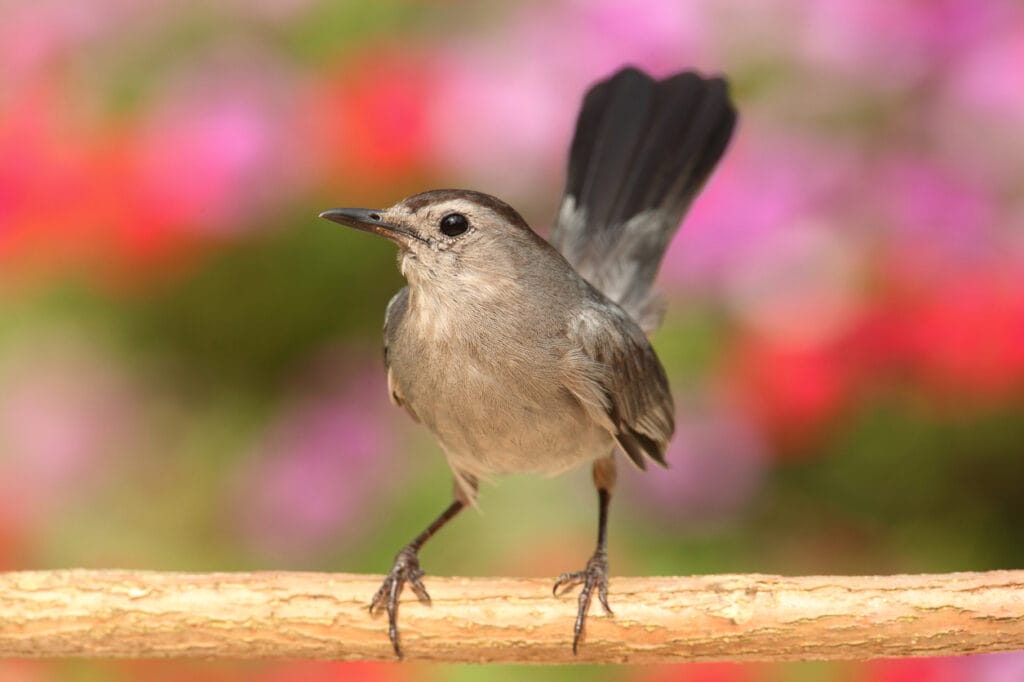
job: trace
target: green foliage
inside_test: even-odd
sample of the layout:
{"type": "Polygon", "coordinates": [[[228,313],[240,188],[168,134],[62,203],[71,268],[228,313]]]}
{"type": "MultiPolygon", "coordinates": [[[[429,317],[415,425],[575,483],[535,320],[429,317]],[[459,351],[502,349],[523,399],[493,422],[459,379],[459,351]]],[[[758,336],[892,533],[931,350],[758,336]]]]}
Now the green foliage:
{"type": "Polygon", "coordinates": [[[221,388],[278,386],[322,347],[354,338],[363,343],[378,344],[385,303],[403,285],[394,263],[394,248],[389,244],[321,222],[302,222],[294,227],[272,231],[212,254],[190,278],[179,280],[150,297],[137,300],[125,316],[126,332],[144,351],[181,368],[192,382],[221,388]]]}

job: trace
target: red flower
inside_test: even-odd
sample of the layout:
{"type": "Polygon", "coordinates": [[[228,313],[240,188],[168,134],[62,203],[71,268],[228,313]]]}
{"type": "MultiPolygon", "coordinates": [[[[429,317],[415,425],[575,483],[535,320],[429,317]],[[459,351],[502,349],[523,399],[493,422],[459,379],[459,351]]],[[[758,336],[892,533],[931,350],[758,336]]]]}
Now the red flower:
{"type": "Polygon", "coordinates": [[[789,444],[800,444],[821,430],[845,405],[854,383],[853,368],[846,358],[832,347],[792,347],[762,343],[748,343],[736,353],[731,369],[732,385],[742,402],[766,432],[789,444]]]}
{"type": "Polygon", "coordinates": [[[56,115],[64,108],[52,88],[42,87],[26,94],[0,121],[0,266],[6,272],[41,274],[81,269],[107,278],[133,264],[144,264],[143,273],[180,252],[183,245],[191,241],[181,233],[169,231],[136,211],[131,196],[131,157],[134,140],[130,132],[117,132],[97,126],[74,126],[56,115]]]}
{"type": "Polygon", "coordinates": [[[1024,389],[1024,289],[1018,284],[1003,283],[993,279],[980,279],[973,281],[954,281],[904,318],[900,332],[907,354],[907,360],[918,378],[925,386],[942,394],[992,400],[1005,399],[1024,389]]]}
{"type": "MultiPolygon", "coordinates": [[[[407,54],[390,55],[385,51],[346,65],[314,94],[310,103],[311,135],[309,152],[325,160],[335,175],[343,179],[346,186],[385,188],[397,178],[413,175],[424,167],[429,157],[430,136],[427,105],[432,92],[433,72],[420,55],[407,54]]],[[[335,187],[343,181],[336,180],[332,183],[335,187]]]]}
{"type": "Polygon", "coordinates": [[[866,682],[959,682],[966,679],[963,667],[958,665],[956,659],[948,658],[906,658],[872,661],[864,664],[865,674],[862,679],[866,682]]]}

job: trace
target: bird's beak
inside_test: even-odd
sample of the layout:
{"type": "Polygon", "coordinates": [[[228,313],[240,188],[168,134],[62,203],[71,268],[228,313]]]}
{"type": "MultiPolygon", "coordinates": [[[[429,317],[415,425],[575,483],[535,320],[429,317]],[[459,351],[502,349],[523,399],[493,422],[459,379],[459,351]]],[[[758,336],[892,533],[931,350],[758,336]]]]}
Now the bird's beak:
{"type": "Polygon", "coordinates": [[[320,213],[319,217],[359,230],[380,235],[402,246],[408,246],[411,240],[423,241],[421,237],[411,230],[404,227],[391,224],[382,220],[383,211],[376,209],[346,208],[333,208],[320,213]]]}

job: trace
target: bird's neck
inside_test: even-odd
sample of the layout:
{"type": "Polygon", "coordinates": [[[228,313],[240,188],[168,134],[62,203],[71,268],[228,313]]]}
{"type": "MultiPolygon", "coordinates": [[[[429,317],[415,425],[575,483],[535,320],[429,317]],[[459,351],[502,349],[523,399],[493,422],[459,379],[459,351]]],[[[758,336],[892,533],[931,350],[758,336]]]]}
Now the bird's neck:
{"type": "Polygon", "coordinates": [[[495,272],[464,272],[439,278],[418,272],[406,274],[410,289],[410,302],[415,306],[428,306],[432,308],[445,308],[453,310],[485,308],[507,306],[514,303],[522,294],[522,282],[514,276],[495,272]]]}

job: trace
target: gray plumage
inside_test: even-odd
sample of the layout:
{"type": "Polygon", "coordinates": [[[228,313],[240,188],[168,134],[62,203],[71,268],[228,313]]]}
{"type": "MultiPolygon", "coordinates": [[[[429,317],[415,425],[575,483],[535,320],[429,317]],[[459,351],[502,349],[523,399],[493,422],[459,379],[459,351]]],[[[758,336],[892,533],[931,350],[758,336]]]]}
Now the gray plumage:
{"type": "Polygon", "coordinates": [[[391,396],[436,435],[464,492],[472,499],[476,491],[466,482],[512,472],[554,474],[609,455],[617,441],[634,462],[643,468],[645,455],[664,463],[664,450],[673,430],[672,403],[665,374],[642,330],[626,312],[577,274],[560,254],[540,238],[511,209],[494,198],[469,192],[440,190],[415,196],[384,212],[384,219],[401,224],[436,224],[445,214],[465,214],[476,233],[452,242],[431,235],[401,256],[401,269],[411,283],[389,303],[385,324],[385,350],[391,396]]]}
{"type": "Polygon", "coordinates": [[[555,587],[583,583],[573,647],[578,645],[593,588],[607,611],[607,568],[604,547],[606,513],[615,477],[613,455],[617,447],[642,469],[648,458],[664,465],[666,448],[674,428],[672,399],[664,371],[645,334],[656,326],[657,310],[649,293],[666,248],[685,210],[723,152],[736,119],[723,81],[686,73],[658,82],[632,68],[594,86],[586,96],[571,148],[567,187],[550,245],[537,235],[514,209],[492,196],[467,190],[435,190],[412,196],[387,209],[333,209],[323,217],[384,236],[399,244],[399,265],[409,284],[391,299],[385,314],[384,339],[389,392],[393,400],[430,429],[440,442],[457,482],[456,499],[445,513],[401,552],[371,607],[388,607],[392,643],[400,656],[395,613],[398,592],[406,582],[425,600],[418,562],[418,548],[465,505],[476,502],[477,481],[508,472],[556,474],[591,461],[602,507],[598,548],[584,571],[563,575],[555,587]]]}
{"type": "Polygon", "coordinates": [[[580,274],[621,306],[650,333],[660,321],[660,305],[650,298],[651,288],[666,249],[685,212],[722,155],[735,127],[736,113],[729,100],[726,82],[720,78],[705,79],[689,71],[658,81],[631,67],[592,87],[584,99],[571,148],[567,184],[551,242],[580,274]]]}

